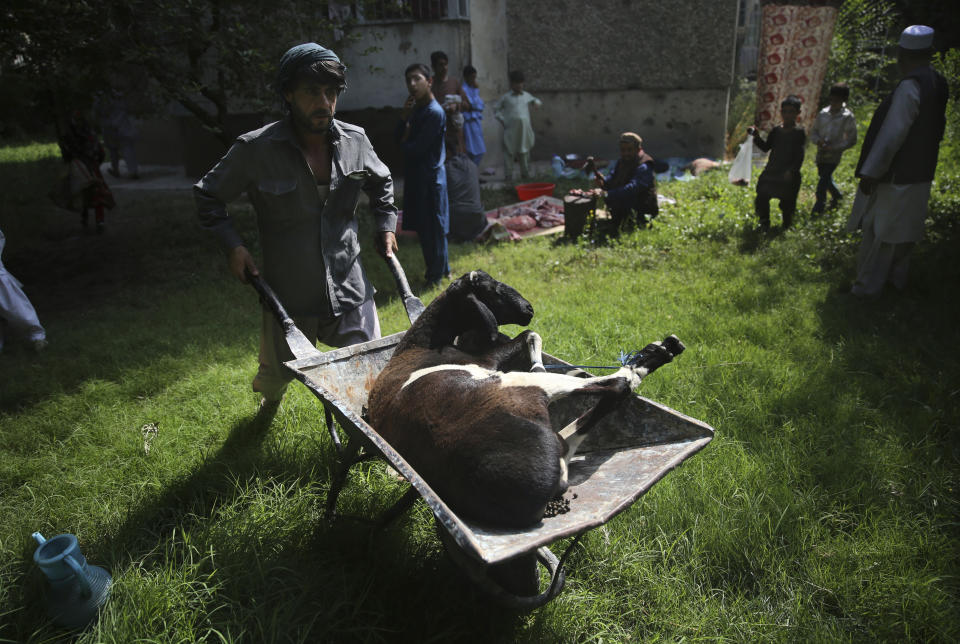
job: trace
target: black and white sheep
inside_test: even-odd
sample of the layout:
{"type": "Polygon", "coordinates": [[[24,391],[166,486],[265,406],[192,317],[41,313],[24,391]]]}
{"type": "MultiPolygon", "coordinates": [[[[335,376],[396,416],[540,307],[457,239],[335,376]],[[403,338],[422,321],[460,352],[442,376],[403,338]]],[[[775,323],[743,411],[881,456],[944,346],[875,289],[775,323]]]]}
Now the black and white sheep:
{"type": "Polygon", "coordinates": [[[588,431],[638,386],[645,375],[684,349],[675,337],[647,346],[642,364],[624,367],[609,376],[582,378],[543,370],[540,336],[527,329],[511,340],[498,331],[501,324],[528,325],[534,309],[516,290],[477,270],[457,279],[429,305],[404,336],[370,392],[367,406],[371,426],[399,452],[453,511],[464,518],[503,528],[527,528],[540,522],[548,503],[567,489],[568,463],[588,431]],[[559,397],[599,393],[600,400],[579,418],[558,433],[551,428],[548,404],[559,397]]]}

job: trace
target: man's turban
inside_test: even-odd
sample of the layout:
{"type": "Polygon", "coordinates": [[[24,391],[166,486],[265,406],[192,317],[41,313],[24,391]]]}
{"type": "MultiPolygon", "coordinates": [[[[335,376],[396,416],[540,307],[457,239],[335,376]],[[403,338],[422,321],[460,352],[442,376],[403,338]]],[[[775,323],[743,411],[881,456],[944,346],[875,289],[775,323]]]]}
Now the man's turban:
{"type": "Polygon", "coordinates": [[[276,85],[277,90],[281,91],[295,76],[298,70],[305,65],[311,65],[320,61],[329,60],[342,64],[338,56],[331,50],[312,42],[298,45],[291,48],[282,56],[280,63],[276,85]]]}

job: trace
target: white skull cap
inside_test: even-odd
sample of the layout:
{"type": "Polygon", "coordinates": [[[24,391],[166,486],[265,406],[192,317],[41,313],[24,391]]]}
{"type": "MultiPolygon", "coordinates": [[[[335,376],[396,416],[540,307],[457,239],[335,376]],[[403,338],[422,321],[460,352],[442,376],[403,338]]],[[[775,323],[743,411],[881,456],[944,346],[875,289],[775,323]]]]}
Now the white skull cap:
{"type": "Polygon", "coordinates": [[[911,50],[921,50],[930,49],[933,45],[933,39],[934,31],[931,27],[924,25],[911,25],[902,31],[899,41],[899,46],[904,49],[911,50]]]}

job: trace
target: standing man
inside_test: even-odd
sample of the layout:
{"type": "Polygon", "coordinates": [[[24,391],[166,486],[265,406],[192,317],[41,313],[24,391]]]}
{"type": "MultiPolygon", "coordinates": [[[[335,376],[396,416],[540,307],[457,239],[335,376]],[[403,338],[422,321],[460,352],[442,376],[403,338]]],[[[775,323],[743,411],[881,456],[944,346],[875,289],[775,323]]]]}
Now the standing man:
{"type": "Polygon", "coordinates": [[[473,66],[467,65],[463,71],[463,83],[460,89],[466,97],[466,102],[462,107],[464,122],[464,135],[466,154],[479,169],[483,157],[486,151],[482,128],[483,113],[485,105],[483,100],[480,96],[477,80],[477,71],[473,66]]]}
{"type": "Polygon", "coordinates": [[[6,333],[5,327],[9,326],[11,330],[21,333],[28,338],[35,351],[42,351],[48,344],[45,330],[40,323],[34,307],[22,289],[22,284],[11,274],[6,270],[2,262],[2,254],[5,244],[5,236],[0,229],[0,352],[4,345],[6,333]]]}
{"type": "Polygon", "coordinates": [[[876,110],[865,136],[856,172],[860,182],[848,223],[848,230],[862,229],[863,238],[858,255],[856,279],[850,292],[857,296],[878,296],[888,280],[899,290],[905,288],[909,264],[909,255],[915,243],[922,239],[931,185],[935,172],[940,142],[944,132],[948,88],[945,79],[931,68],[934,29],[923,25],[913,25],[904,30],[900,36],[897,62],[902,79],[894,91],[884,99],[876,110]]]}
{"type": "Polygon", "coordinates": [[[433,51],[431,55],[431,64],[433,71],[431,90],[435,98],[441,105],[446,115],[447,127],[445,138],[447,148],[446,152],[447,156],[454,156],[465,153],[464,115],[462,111],[471,108],[458,80],[454,77],[449,77],[449,60],[444,51],[433,51]]]}
{"type": "Polygon", "coordinates": [[[426,287],[438,286],[441,279],[449,275],[447,236],[449,232],[449,209],[445,166],[445,147],[446,115],[432,94],[430,70],[424,65],[417,63],[409,66],[405,71],[405,79],[409,95],[403,106],[396,133],[404,154],[405,170],[403,228],[417,231],[426,267],[426,287]]]}
{"type": "MultiPolygon", "coordinates": [[[[201,226],[215,234],[227,254],[230,271],[242,282],[261,273],[227,213],[226,205],[246,191],[256,211],[265,278],[308,339],[340,347],[381,337],[374,297],[375,292],[361,264],[356,210],[361,188],[369,195],[378,252],[386,258],[397,249],[395,238],[396,217],[391,174],[375,153],[363,129],[334,119],[337,97],[346,87],[344,66],[334,52],[313,42],[292,47],[281,58],[276,88],[288,113],[283,119],[240,136],[224,157],[194,186],[201,226]]],[[[262,395],[261,408],[277,405],[291,378],[280,364],[292,357],[279,324],[266,308],[262,313],[259,366],[252,388],[262,395]]]]}
{"type": "Polygon", "coordinates": [[[108,94],[100,95],[97,101],[97,111],[100,117],[104,143],[110,155],[110,166],[107,171],[114,177],[120,177],[119,162],[122,157],[125,162],[130,179],[139,179],[139,169],[136,152],[136,146],[139,127],[137,122],[129,112],[126,95],[114,88],[108,94]]]}

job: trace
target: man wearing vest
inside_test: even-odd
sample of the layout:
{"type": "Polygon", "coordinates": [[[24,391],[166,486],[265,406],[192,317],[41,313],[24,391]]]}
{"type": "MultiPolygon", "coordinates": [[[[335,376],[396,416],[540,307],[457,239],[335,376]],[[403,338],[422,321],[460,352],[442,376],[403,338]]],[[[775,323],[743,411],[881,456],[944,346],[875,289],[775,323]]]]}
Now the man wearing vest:
{"type": "Polygon", "coordinates": [[[905,289],[910,253],[914,244],[922,239],[931,185],[935,172],[940,141],[943,137],[948,90],[946,80],[931,68],[930,61],[933,50],[933,28],[915,24],[904,30],[899,39],[898,64],[902,79],[894,91],[883,100],[875,112],[865,137],[856,170],[860,182],[848,223],[848,230],[862,229],[863,238],[858,255],[857,276],[850,292],[856,296],[878,296],[888,280],[899,290],[905,289]]]}

